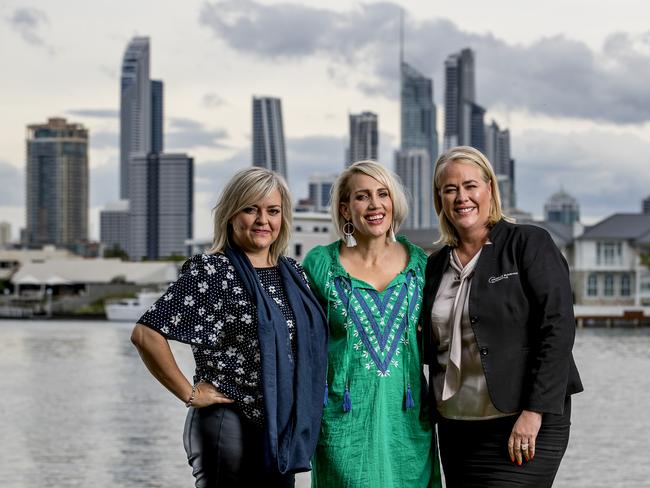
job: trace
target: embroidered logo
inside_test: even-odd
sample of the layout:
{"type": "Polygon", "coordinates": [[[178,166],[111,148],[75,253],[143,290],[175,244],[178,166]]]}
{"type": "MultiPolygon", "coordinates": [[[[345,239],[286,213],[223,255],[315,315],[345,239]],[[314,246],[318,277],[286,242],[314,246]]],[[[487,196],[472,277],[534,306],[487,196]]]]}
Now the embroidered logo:
{"type": "Polygon", "coordinates": [[[492,284],[496,283],[505,279],[509,279],[512,276],[518,275],[520,273],[516,272],[509,272],[511,273],[506,273],[499,276],[492,276],[488,279],[488,283],[492,284]]]}

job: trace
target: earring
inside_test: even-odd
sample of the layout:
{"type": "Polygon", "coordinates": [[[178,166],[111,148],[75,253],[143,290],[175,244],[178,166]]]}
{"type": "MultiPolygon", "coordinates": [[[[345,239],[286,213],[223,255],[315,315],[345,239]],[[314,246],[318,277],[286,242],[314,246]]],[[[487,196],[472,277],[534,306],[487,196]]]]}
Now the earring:
{"type": "Polygon", "coordinates": [[[353,235],[354,229],[352,222],[348,220],[344,224],[342,229],[345,236],[346,247],[355,247],[357,244],[357,242],[353,235]]]}
{"type": "Polygon", "coordinates": [[[389,233],[387,238],[387,242],[396,242],[396,237],[394,231],[392,223],[391,226],[389,230],[389,233]]]}

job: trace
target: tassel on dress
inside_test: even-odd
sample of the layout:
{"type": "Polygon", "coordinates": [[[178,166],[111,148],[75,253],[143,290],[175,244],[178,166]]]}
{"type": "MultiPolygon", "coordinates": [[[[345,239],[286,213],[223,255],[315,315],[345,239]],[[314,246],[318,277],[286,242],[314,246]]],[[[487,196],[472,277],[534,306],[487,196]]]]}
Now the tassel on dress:
{"type": "Polygon", "coordinates": [[[344,412],[348,412],[351,411],[352,407],[351,399],[348,387],[346,387],[344,392],[343,401],[342,407],[344,412]]]}
{"type": "Polygon", "coordinates": [[[325,384],[324,393],[323,406],[327,406],[328,404],[328,385],[327,383],[325,384]]]}
{"type": "Polygon", "coordinates": [[[406,395],[406,399],[405,403],[406,409],[414,408],[415,404],[413,398],[412,399],[411,387],[412,386],[408,385],[406,395]]]}

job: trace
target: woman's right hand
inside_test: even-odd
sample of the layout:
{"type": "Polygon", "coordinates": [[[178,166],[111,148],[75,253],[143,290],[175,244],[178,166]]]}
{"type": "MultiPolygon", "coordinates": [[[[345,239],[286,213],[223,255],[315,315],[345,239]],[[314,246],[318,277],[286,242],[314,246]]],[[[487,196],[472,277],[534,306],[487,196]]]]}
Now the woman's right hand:
{"type": "Polygon", "coordinates": [[[233,403],[234,401],[226,396],[218,390],[213,384],[205,382],[200,382],[196,385],[194,398],[191,403],[191,406],[195,408],[201,408],[220,403],[233,403]]]}

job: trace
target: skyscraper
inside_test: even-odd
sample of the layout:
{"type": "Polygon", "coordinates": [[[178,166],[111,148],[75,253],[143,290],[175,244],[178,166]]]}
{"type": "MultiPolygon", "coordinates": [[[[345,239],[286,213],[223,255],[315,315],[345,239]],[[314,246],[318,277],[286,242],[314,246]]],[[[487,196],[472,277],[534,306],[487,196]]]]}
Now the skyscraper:
{"type": "Polygon", "coordinates": [[[500,189],[503,206],[507,209],[516,207],[514,161],[511,157],[510,134],[508,129],[501,130],[496,121],[492,120],[491,124],[485,126],[485,147],[484,152],[488,159],[491,163],[500,183],[500,189]]]}
{"type": "MultiPolygon", "coordinates": [[[[120,198],[129,199],[129,170],[131,153],[148,154],[152,148],[152,90],[149,72],[149,37],[134,37],[128,45],[123,58],[121,74],[120,136],[120,198]]],[[[162,86],[160,94],[162,100],[162,86]]]]}
{"type": "Polygon", "coordinates": [[[433,209],[432,192],[432,186],[433,166],[427,149],[403,149],[395,152],[395,169],[405,188],[409,202],[409,212],[403,226],[410,229],[430,228],[435,224],[435,213],[433,209]]]}
{"type": "Polygon", "coordinates": [[[252,109],[252,133],[253,141],[252,160],[253,166],[266,168],[277,172],[287,179],[287,167],[281,103],[280,98],[266,97],[253,97],[252,109]]]}
{"type": "Polygon", "coordinates": [[[331,197],[331,191],[337,178],[337,174],[325,175],[314,174],[309,177],[309,199],[313,207],[315,212],[325,212],[329,209],[331,197]]]}
{"type": "Polygon", "coordinates": [[[193,223],[193,159],[185,154],[152,153],[132,157],[130,184],[131,198],[129,204],[129,221],[130,229],[128,254],[132,260],[139,260],[143,258],[154,259],[176,255],[186,256],[189,251],[185,241],[192,238],[193,223]]]}
{"type": "Polygon", "coordinates": [[[445,62],[445,109],[444,150],[459,145],[471,145],[472,135],[472,116],[477,110],[473,107],[475,103],[475,81],[474,54],[471,49],[467,48],[458,53],[448,56],[445,62]]]}
{"type": "Polygon", "coordinates": [[[357,161],[364,160],[372,160],[377,161],[378,157],[378,119],[377,114],[370,112],[362,112],[361,114],[349,114],[349,146],[347,152],[346,163],[346,167],[357,161]]]}
{"type": "Polygon", "coordinates": [[[164,148],[164,136],[163,132],[164,116],[164,108],[163,101],[164,89],[163,82],[159,80],[151,80],[151,151],[158,153],[163,152],[164,148]]]}
{"type": "Polygon", "coordinates": [[[129,235],[130,231],[129,220],[129,200],[120,200],[116,202],[107,204],[105,208],[100,211],[100,240],[106,251],[118,249],[128,253],[129,247],[129,235]]]}
{"type": "Polygon", "coordinates": [[[30,245],[54,244],[60,246],[72,247],[81,241],[87,239],[88,215],[88,131],[80,124],[69,123],[63,118],[50,118],[47,123],[30,125],[27,129],[26,188],[27,238],[30,245]]]}
{"type": "Polygon", "coordinates": [[[579,204],[577,200],[563,190],[560,190],[551,196],[544,205],[545,220],[551,222],[556,222],[571,225],[575,222],[579,222],[580,218],[580,213],[579,204]]]}
{"type": "Polygon", "coordinates": [[[400,100],[401,132],[401,149],[427,149],[432,161],[438,157],[438,135],[436,125],[436,107],[433,101],[433,80],[426,77],[403,60],[400,64],[401,70],[401,96],[400,100]]]}
{"type": "Polygon", "coordinates": [[[433,82],[400,58],[401,86],[400,108],[401,124],[401,150],[395,152],[395,171],[405,185],[409,202],[409,214],[405,223],[405,228],[429,228],[435,226],[431,185],[431,179],[433,163],[438,154],[438,135],[436,125],[436,107],[433,101],[433,82]]]}

